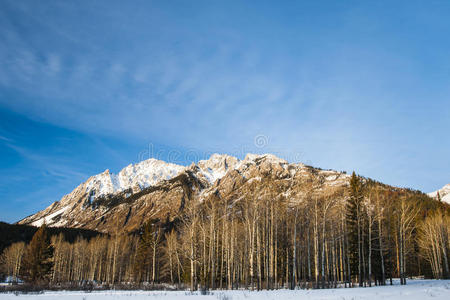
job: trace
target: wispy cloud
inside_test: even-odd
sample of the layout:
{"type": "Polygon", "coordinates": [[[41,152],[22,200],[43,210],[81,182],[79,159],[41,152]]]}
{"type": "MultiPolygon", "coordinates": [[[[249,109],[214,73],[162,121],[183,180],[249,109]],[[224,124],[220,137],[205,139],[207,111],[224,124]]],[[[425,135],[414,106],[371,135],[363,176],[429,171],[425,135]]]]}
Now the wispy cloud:
{"type": "Polygon", "coordinates": [[[2,140],[8,142],[13,142],[13,140],[7,137],[0,135],[0,140],[2,140]]]}
{"type": "Polygon", "coordinates": [[[79,169],[69,160],[65,157],[61,158],[54,155],[49,156],[36,153],[34,151],[22,146],[19,146],[11,144],[6,145],[15,151],[24,159],[30,161],[32,166],[34,166],[34,170],[39,170],[45,175],[52,176],[55,180],[68,181],[72,182],[78,178],[80,182],[88,178],[90,175],[76,170],[79,169]]]}
{"type": "MultiPolygon", "coordinates": [[[[397,18],[384,17],[386,22],[381,22],[377,11],[358,6],[304,8],[300,5],[291,8],[258,6],[244,14],[226,6],[206,9],[202,7],[183,8],[162,3],[148,3],[139,8],[100,2],[83,6],[62,2],[52,3],[47,6],[9,1],[0,17],[0,35],[5,42],[0,44],[0,89],[19,94],[13,101],[8,97],[0,97],[0,105],[46,122],[97,136],[112,136],[123,140],[144,143],[155,141],[169,145],[232,153],[239,149],[291,154],[302,153],[301,159],[326,167],[359,169],[368,175],[380,174],[395,164],[398,153],[417,146],[408,132],[416,131],[428,143],[436,143],[414,121],[424,113],[436,115],[430,122],[440,128],[449,124],[435,124],[436,120],[450,119],[448,110],[425,107],[425,111],[413,108],[421,103],[425,93],[441,109],[450,89],[444,80],[434,80],[432,89],[422,88],[423,70],[427,64],[416,59],[423,49],[408,37],[408,28],[394,26],[397,18]],[[270,137],[270,142],[264,150],[253,147],[254,137],[260,134],[270,137]],[[381,151],[389,158],[381,163],[378,157],[381,151]]],[[[409,18],[410,12],[403,10],[408,25],[430,29],[425,19],[419,22],[409,18]]],[[[31,159],[56,168],[44,157],[32,157],[32,153],[24,153],[31,159]]],[[[439,43],[444,50],[449,48],[447,44],[439,43]]],[[[110,156],[118,156],[111,147],[110,156]]],[[[444,66],[449,63],[440,59],[444,66]]]]}

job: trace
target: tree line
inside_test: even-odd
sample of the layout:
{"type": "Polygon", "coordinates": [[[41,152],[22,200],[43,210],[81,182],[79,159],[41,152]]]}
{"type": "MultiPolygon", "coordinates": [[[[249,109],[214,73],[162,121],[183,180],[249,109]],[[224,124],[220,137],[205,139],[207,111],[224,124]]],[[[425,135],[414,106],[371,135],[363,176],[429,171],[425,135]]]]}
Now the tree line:
{"type": "Polygon", "coordinates": [[[392,188],[353,174],[348,189],[330,189],[322,193],[315,193],[320,187],[316,181],[310,180],[298,187],[300,197],[295,199],[285,194],[275,182],[265,179],[247,185],[249,190],[233,199],[222,199],[218,193],[212,194],[201,202],[194,199],[186,203],[176,222],[170,223],[159,220],[148,220],[136,235],[123,232],[118,224],[112,233],[87,239],[81,237],[68,242],[62,234],[50,236],[45,224],[38,230],[29,244],[22,242],[14,243],[5,249],[1,257],[2,273],[15,280],[56,285],[68,283],[81,285],[87,282],[112,285],[121,284],[135,285],[169,283],[180,288],[201,289],[233,289],[242,288],[255,289],[353,287],[392,284],[392,278],[400,278],[401,284],[406,284],[407,277],[424,275],[436,278],[450,278],[448,261],[450,216],[448,207],[417,192],[392,188]]]}

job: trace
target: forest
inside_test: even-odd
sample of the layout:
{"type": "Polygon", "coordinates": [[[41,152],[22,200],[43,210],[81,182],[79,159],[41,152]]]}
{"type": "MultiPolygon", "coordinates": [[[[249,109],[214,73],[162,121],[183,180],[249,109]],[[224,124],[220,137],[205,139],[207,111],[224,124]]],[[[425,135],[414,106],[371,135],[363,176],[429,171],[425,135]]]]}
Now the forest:
{"type": "Polygon", "coordinates": [[[11,282],[50,287],[67,286],[126,286],[133,288],[170,286],[175,289],[206,290],[211,289],[274,289],[319,288],[390,285],[393,278],[400,278],[401,284],[406,284],[409,277],[421,276],[438,279],[449,278],[450,222],[450,209],[447,204],[434,200],[419,192],[387,186],[353,174],[348,188],[332,190],[318,196],[314,192],[313,182],[304,184],[305,196],[301,199],[293,199],[282,193],[269,181],[252,185],[259,197],[244,196],[233,200],[225,200],[213,194],[204,201],[189,201],[174,222],[150,218],[138,232],[124,232],[119,224],[108,234],[79,235],[69,238],[62,232],[57,233],[44,224],[34,234],[31,240],[15,241],[4,249],[0,258],[0,274],[11,282]]]}

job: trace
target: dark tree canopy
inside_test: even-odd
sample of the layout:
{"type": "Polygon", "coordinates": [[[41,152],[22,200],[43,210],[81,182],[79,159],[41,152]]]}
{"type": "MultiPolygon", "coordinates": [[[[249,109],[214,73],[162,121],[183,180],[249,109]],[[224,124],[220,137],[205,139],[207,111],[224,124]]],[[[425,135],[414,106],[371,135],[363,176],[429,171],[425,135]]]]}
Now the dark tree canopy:
{"type": "Polygon", "coordinates": [[[47,227],[44,223],[38,230],[34,235],[30,243],[27,247],[23,259],[22,276],[25,281],[35,283],[40,283],[47,282],[52,269],[53,264],[52,260],[53,252],[53,248],[51,245],[48,233],[47,227]]]}

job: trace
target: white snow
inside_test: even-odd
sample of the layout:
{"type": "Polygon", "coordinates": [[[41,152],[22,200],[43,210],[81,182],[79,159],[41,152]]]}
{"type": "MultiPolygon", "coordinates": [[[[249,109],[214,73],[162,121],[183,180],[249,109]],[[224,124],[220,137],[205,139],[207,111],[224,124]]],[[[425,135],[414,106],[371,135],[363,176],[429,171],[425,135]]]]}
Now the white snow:
{"type": "Polygon", "coordinates": [[[279,163],[284,166],[288,164],[286,160],[279,158],[272,154],[247,154],[243,160],[240,160],[232,156],[224,154],[219,154],[215,153],[207,160],[202,160],[197,163],[202,172],[205,178],[211,183],[213,183],[219,179],[225,176],[229,170],[237,169],[241,168],[244,164],[255,164],[256,159],[264,159],[272,163],[279,163]]]}
{"type": "Polygon", "coordinates": [[[437,194],[439,191],[439,194],[441,198],[442,201],[447,203],[450,204],[450,184],[447,184],[442,188],[436,191],[427,194],[431,197],[437,199],[437,194]]]}
{"type": "Polygon", "coordinates": [[[203,175],[211,184],[224,177],[227,172],[231,169],[235,168],[239,160],[237,158],[224,154],[218,154],[216,153],[211,155],[211,157],[207,160],[199,160],[198,165],[203,175]]]}
{"type": "Polygon", "coordinates": [[[44,222],[47,224],[51,223],[53,218],[59,215],[60,215],[70,207],[68,206],[66,206],[55,212],[47,216],[36,221],[30,224],[33,226],[40,227],[44,222]]]}
{"type": "Polygon", "coordinates": [[[14,293],[4,294],[0,294],[0,300],[15,299],[64,300],[75,299],[98,300],[111,299],[122,300],[129,299],[140,300],[147,299],[170,300],[168,299],[185,300],[194,300],[198,299],[203,300],[251,300],[255,299],[274,300],[280,299],[287,300],[317,300],[321,299],[358,300],[400,299],[417,300],[425,300],[429,299],[442,300],[446,300],[450,299],[450,280],[408,280],[408,284],[405,286],[398,285],[398,280],[394,286],[382,286],[367,288],[355,288],[347,289],[343,288],[335,289],[311,290],[292,290],[254,291],[243,290],[223,291],[212,291],[206,295],[202,295],[198,292],[191,293],[187,291],[105,291],[88,293],[67,291],[63,292],[46,292],[42,294],[18,294],[17,297],[14,293]]]}
{"type": "Polygon", "coordinates": [[[251,178],[247,181],[248,184],[253,182],[254,181],[261,181],[262,179],[262,177],[258,176],[251,178]]]}
{"type": "Polygon", "coordinates": [[[210,183],[213,183],[219,179],[220,179],[225,176],[226,172],[227,171],[221,171],[209,168],[205,169],[207,170],[203,170],[202,174],[205,176],[210,183]]]}
{"type": "Polygon", "coordinates": [[[141,190],[150,186],[156,185],[164,180],[171,179],[185,169],[184,166],[168,163],[153,158],[135,164],[131,164],[123,169],[117,174],[110,173],[109,170],[90,178],[87,183],[86,192],[87,194],[94,193],[93,197],[98,197],[104,195],[120,192],[130,188],[137,188],[141,190]]]}
{"type": "Polygon", "coordinates": [[[336,174],[334,175],[330,175],[325,178],[327,181],[333,181],[337,179],[338,175],[336,174]]]}
{"type": "Polygon", "coordinates": [[[247,162],[252,162],[258,159],[265,159],[272,163],[277,163],[285,164],[289,163],[285,160],[274,155],[269,153],[263,154],[256,154],[248,153],[245,158],[244,161],[247,162]]]}

